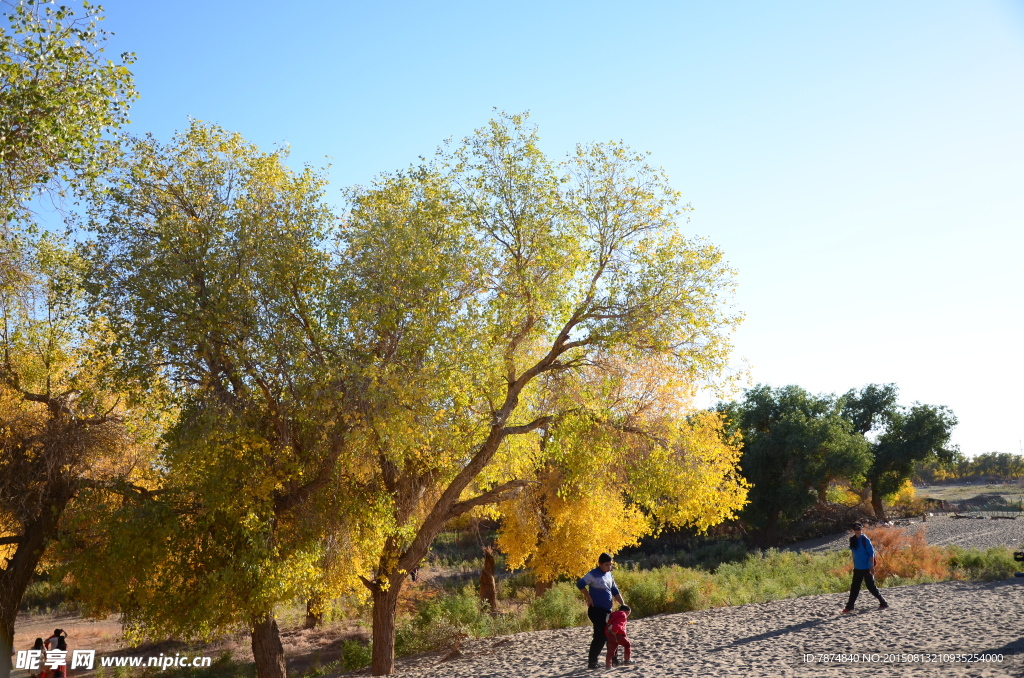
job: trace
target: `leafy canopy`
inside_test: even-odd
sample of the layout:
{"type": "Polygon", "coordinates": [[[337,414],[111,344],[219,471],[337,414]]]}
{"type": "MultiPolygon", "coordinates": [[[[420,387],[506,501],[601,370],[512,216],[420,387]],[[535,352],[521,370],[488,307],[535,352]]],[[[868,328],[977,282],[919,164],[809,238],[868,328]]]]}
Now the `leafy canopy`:
{"type": "Polygon", "coordinates": [[[102,58],[108,34],[98,27],[103,18],[101,7],[84,2],[80,16],[71,8],[33,0],[4,1],[6,25],[0,31],[0,221],[4,224],[29,215],[25,202],[33,193],[48,189],[62,193],[69,185],[83,186],[100,175],[118,148],[108,134],[128,122],[129,103],[137,97],[129,67],[134,61],[134,54],[122,53],[119,64],[102,58]]]}
{"type": "Polygon", "coordinates": [[[371,187],[355,191],[340,243],[344,331],[373,380],[366,420],[383,500],[392,506],[391,536],[375,575],[379,583],[410,569],[442,524],[467,510],[497,504],[500,516],[508,513],[502,544],[537,565],[546,558],[528,545],[539,543],[537,525],[564,515],[564,526],[581,545],[571,563],[552,564],[551,572],[578,571],[603,549],[617,550],[654,526],[652,520],[708,526],[742,505],[744,491],[732,473],[736,450],[710,422],[690,423],[678,403],[648,417],[647,389],[691,391],[700,381],[720,376],[728,354],[727,334],[739,319],[724,312],[732,277],[718,250],[704,241],[685,238],[678,225],[687,208],[659,170],[620,143],[582,145],[562,163],[554,163],[539,149],[537,131],[520,115],[503,115],[423,166],[379,178],[371,187]],[[568,527],[588,506],[598,502],[623,518],[602,535],[568,527]],[[535,503],[548,496],[546,516],[527,518],[523,502],[535,503]],[[623,454],[606,481],[600,479],[608,455],[623,454]]]}

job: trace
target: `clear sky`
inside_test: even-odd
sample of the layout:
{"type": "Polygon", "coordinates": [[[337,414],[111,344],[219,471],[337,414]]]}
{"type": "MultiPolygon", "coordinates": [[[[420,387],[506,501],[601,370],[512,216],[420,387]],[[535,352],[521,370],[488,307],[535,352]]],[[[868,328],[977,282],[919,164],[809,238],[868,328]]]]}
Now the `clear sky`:
{"type": "Polygon", "coordinates": [[[368,182],[376,173],[408,166],[450,136],[461,137],[488,121],[493,106],[510,112],[530,111],[548,152],[559,157],[579,142],[619,139],[651,153],[695,208],[688,230],[716,242],[739,273],[738,307],[747,318],[735,337],[737,363],[748,361],[752,383],[797,384],[814,392],[840,392],[869,383],[897,383],[903,401],[948,405],[961,420],[954,437],[963,452],[1018,451],[1024,432],[1024,264],[1024,3],[1005,0],[871,2],[616,2],[242,2],[106,0],[106,28],[116,32],[110,52],[136,51],[136,83],[142,97],[133,110],[133,130],[167,138],[191,117],[218,123],[266,147],[287,142],[295,162],[331,163],[332,187],[368,182]]]}

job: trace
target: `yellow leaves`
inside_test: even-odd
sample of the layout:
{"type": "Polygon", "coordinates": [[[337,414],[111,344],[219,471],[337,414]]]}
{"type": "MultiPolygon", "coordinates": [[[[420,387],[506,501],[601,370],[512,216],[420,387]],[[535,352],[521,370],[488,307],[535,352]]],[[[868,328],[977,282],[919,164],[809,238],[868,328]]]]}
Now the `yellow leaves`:
{"type": "Polygon", "coordinates": [[[627,505],[618,491],[612,488],[595,486],[571,498],[559,496],[550,483],[500,506],[503,518],[497,541],[498,546],[506,555],[509,568],[529,566],[540,581],[551,581],[563,574],[580,576],[593,567],[598,555],[604,551],[614,553],[627,546],[635,545],[641,537],[650,530],[649,520],[635,507],[627,505]]]}
{"type": "Polygon", "coordinates": [[[724,431],[722,416],[717,413],[702,411],[689,416],[688,421],[680,422],[674,432],[668,448],[662,448],[639,463],[633,475],[643,479],[643,491],[637,493],[637,498],[663,523],[679,526],[691,526],[701,531],[730,518],[746,503],[748,484],[736,471],[742,452],[738,441],[729,439],[724,431]]]}
{"type": "Polygon", "coordinates": [[[746,503],[747,485],[737,472],[740,444],[725,434],[720,414],[699,411],[687,415],[691,394],[682,376],[674,374],[667,363],[656,360],[630,362],[609,356],[601,359],[603,379],[590,379],[563,394],[580,410],[602,405],[607,409],[562,417],[550,428],[545,445],[532,453],[498,457],[506,470],[516,468],[521,475],[531,463],[537,484],[527,488],[519,497],[499,505],[502,523],[497,544],[513,567],[530,567],[543,580],[586,572],[602,551],[616,552],[663,525],[693,526],[700,531],[730,518],[746,503]]]}

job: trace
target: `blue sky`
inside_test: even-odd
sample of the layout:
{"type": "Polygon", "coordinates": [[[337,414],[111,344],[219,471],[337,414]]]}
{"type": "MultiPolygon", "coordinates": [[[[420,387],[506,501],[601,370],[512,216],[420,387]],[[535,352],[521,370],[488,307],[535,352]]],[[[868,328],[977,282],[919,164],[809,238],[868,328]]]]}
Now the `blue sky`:
{"type": "Polygon", "coordinates": [[[217,123],[267,147],[287,142],[295,162],[331,163],[332,191],[408,165],[450,136],[461,137],[487,122],[493,106],[511,112],[530,110],[547,152],[560,157],[578,142],[621,139],[662,165],[695,208],[688,229],[718,244],[740,275],[736,302],[747,318],[735,337],[737,364],[749,362],[752,383],[797,384],[816,392],[840,392],[872,382],[898,384],[904,401],[948,405],[961,419],[954,438],[964,452],[1019,451],[1024,407],[1024,265],[1024,3],[1002,0],[962,2],[653,2],[629,6],[610,2],[428,3],[394,2],[138,2],[107,0],[105,28],[117,32],[109,52],[136,51],[135,79],[142,97],[133,110],[133,129],[166,138],[192,117],[217,123]]]}

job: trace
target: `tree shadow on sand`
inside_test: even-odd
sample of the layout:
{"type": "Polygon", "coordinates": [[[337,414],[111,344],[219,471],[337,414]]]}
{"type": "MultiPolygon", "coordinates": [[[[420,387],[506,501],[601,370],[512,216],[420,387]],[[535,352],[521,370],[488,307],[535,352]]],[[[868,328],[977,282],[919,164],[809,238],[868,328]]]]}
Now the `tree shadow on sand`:
{"type": "Polygon", "coordinates": [[[794,624],[755,635],[737,639],[727,644],[706,650],[705,653],[709,654],[735,648],[739,646],[780,637],[792,633],[798,632],[815,627],[835,620],[830,618],[817,619],[794,624]]]}

